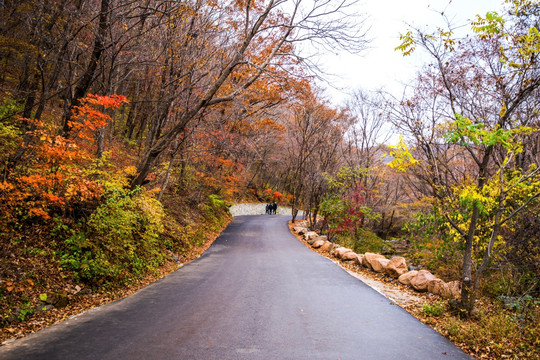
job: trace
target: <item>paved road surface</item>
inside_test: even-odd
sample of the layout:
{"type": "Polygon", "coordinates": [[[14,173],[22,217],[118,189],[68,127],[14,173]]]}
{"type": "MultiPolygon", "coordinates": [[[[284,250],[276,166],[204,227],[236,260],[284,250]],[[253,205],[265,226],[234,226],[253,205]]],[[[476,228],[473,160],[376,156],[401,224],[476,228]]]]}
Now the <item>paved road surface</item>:
{"type": "Polygon", "coordinates": [[[0,348],[0,359],[281,359],[470,359],[458,348],[381,295],[347,273],[329,260],[309,250],[288,232],[286,216],[240,216],[229,226],[201,258],[127,298],[90,311],[0,348]]]}

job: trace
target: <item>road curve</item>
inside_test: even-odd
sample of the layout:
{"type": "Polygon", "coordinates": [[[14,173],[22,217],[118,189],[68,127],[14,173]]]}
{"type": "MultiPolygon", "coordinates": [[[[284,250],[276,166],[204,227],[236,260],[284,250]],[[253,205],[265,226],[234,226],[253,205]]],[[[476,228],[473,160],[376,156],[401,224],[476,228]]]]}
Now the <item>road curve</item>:
{"type": "Polygon", "coordinates": [[[205,253],[202,257],[129,297],[81,314],[0,348],[0,359],[267,359],[471,359],[450,342],[329,260],[309,250],[289,233],[287,226],[288,216],[238,216],[205,253]]]}

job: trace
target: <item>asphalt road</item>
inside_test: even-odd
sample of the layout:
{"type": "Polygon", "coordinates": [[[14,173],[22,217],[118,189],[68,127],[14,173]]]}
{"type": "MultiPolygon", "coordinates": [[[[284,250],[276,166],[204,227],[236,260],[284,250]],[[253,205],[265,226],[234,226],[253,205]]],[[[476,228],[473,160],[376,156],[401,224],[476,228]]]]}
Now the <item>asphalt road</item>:
{"type": "Polygon", "coordinates": [[[273,359],[471,359],[450,342],[329,260],[309,250],[289,233],[287,226],[288,216],[239,216],[222,234],[202,257],[129,297],[84,313],[0,348],[0,359],[273,359]]]}

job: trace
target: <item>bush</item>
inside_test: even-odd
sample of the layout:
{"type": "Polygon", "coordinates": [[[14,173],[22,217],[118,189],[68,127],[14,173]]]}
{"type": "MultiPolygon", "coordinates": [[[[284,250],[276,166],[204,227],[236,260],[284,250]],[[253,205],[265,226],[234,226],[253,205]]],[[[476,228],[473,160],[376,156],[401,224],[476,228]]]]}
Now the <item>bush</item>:
{"type": "Polygon", "coordinates": [[[23,121],[16,119],[16,114],[22,110],[22,106],[20,105],[14,100],[7,96],[0,105],[0,131],[0,153],[1,165],[5,165],[6,160],[5,155],[9,154],[14,150],[15,150],[21,141],[21,137],[22,133],[19,127],[23,126],[23,121]]]}
{"type": "Polygon", "coordinates": [[[211,225],[213,231],[219,230],[224,223],[226,217],[222,216],[228,211],[228,205],[222,197],[218,195],[212,194],[208,196],[206,203],[201,204],[202,208],[202,213],[207,222],[211,225]]]}
{"type": "Polygon", "coordinates": [[[357,237],[356,238],[348,234],[338,235],[335,236],[334,241],[342,246],[349,248],[358,253],[372,252],[379,253],[383,253],[384,248],[388,246],[383,242],[385,241],[380,238],[374,233],[368,230],[364,229],[359,229],[356,233],[357,237]]]}
{"type": "Polygon", "coordinates": [[[161,249],[164,245],[159,242],[159,237],[163,230],[162,221],[164,214],[161,204],[147,192],[141,191],[128,192],[121,190],[108,191],[105,202],[96,209],[82,228],[82,232],[73,231],[71,236],[65,240],[66,249],[61,258],[61,265],[72,271],[76,277],[89,282],[100,284],[113,282],[124,283],[130,279],[140,278],[148,271],[153,270],[165,260],[165,256],[161,249]]]}
{"type": "Polygon", "coordinates": [[[437,317],[442,315],[443,314],[445,310],[444,305],[442,302],[438,302],[434,304],[429,304],[427,303],[423,305],[423,311],[426,315],[435,316],[437,317]]]}

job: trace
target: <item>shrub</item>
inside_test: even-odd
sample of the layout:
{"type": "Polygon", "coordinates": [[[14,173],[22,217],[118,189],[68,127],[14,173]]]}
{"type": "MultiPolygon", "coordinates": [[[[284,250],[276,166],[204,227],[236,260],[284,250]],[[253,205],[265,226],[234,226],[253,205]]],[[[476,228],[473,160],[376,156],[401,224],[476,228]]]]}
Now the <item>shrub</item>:
{"type": "Polygon", "coordinates": [[[438,302],[433,304],[429,304],[427,303],[423,305],[423,311],[426,315],[435,316],[437,317],[442,315],[443,314],[445,310],[444,305],[442,302],[438,302]]]}
{"type": "Polygon", "coordinates": [[[112,190],[107,193],[105,202],[96,209],[83,227],[83,232],[73,232],[71,236],[65,240],[66,250],[61,257],[61,265],[73,271],[76,277],[98,284],[114,281],[120,284],[134,278],[139,278],[147,272],[154,269],[165,260],[165,255],[161,250],[164,245],[159,242],[160,235],[163,231],[162,219],[164,215],[161,203],[152,197],[150,193],[138,190],[129,192],[122,190],[112,190]]]}

